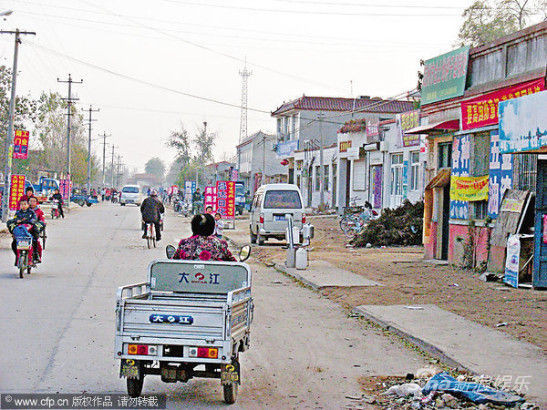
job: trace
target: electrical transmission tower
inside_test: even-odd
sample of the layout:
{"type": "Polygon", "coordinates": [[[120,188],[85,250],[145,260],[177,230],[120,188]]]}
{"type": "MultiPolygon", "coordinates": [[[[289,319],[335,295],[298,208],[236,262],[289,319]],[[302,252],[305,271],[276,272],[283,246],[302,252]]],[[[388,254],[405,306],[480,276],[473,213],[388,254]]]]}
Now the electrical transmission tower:
{"type": "Polygon", "coordinates": [[[241,108],[240,129],[239,144],[247,137],[247,115],[248,93],[248,78],[252,75],[251,71],[247,69],[246,62],[243,70],[239,71],[239,73],[242,78],[241,108]]]}

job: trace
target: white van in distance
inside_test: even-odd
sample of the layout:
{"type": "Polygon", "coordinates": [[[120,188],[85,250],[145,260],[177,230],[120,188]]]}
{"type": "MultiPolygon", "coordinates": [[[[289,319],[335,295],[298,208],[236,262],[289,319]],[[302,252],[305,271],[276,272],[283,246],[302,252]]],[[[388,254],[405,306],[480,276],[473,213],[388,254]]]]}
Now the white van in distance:
{"type": "Polygon", "coordinates": [[[301,229],[306,220],[306,216],[304,212],[302,197],[299,188],[293,184],[276,183],[261,186],[256,192],[253,199],[250,218],[250,239],[252,243],[257,243],[261,245],[270,237],[282,240],[285,239],[287,225],[286,214],[292,214],[294,226],[301,229]]]}
{"type": "Polygon", "coordinates": [[[140,207],[142,195],[141,195],[141,188],[137,185],[125,185],[122,189],[120,197],[120,206],[124,206],[127,204],[135,204],[140,207]]]}

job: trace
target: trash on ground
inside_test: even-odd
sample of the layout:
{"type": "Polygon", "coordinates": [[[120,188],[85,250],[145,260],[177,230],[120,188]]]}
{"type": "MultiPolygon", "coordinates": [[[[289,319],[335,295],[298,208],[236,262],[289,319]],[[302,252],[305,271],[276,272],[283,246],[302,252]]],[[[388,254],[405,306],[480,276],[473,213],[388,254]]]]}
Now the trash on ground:
{"type": "Polygon", "coordinates": [[[413,310],[424,310],[424,308],[420,306],[405,306],[406,309],[413,310]]]}
{"type": "Polygon", "coordinates": [[[508,323],[506,322],[500,322],[502,323],[498,323],[494,326],[499,327],[508,326],[508,323]]]}
{"type": "Polygon", "coordinates": [[[392,386],[383,394],[388,395],[395,395],[399,397],[405,397],[417,393],[421,391],[420,385],[413,383],[404,383],[406,384],[392,386]]]}

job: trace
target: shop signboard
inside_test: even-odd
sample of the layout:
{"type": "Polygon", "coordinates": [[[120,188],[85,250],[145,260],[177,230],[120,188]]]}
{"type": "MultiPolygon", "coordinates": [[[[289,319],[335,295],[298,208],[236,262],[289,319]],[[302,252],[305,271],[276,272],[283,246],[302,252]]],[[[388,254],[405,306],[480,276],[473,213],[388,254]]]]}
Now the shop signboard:
{"type": "Polygon", "coordinates": [[[223,218],[230,219],[235,219],[235,182],[231,181],[218,181],[216,186],[217,200],[217,211],[221,214],[223,218]]]}
{"type": "Polygon", "coordinates": [[[286,157],[292,155],[292,154],[298,147],[298,141],[296,140],[292,140],[294,141],[289,141],[277,144],[277,148],[276,151],[278,156],[282,157],[286,157]]]}
{"type": "Polygon", "coordinates": [[[463,47],[458,49],[434,58],[425,61],[421,95],[421,104],[424,105],[464,95],[467,72],[469,51],[469,47],[463,47]]]}
{"type": "Polygon", "coordinates": [[[450,198],[459,201],[483,201],[488,199],[488,182],[489,178],[487,174],[486,176],[474,177],[451,176],[450,193],[450,198]]]}
{"type": "MultiPolygon", "coordinates": [[[[468,130],[498,124],[499,116],[499,106],[505,101],[538,93],[546,87],[544,78],[520,84],[490,93],[465,101],[461,103],[462,130],[468,130]]],[[[514,104],[510,107],[516,107],[519,103],[514,104]]]]}
{"type": "Polygon", "coordinates": [[[13,159],[28,159],[29,137],[29,131],[21,130],[15,130],[14,142],[13,149],[13,159]]]}
{"type": "Polygon", "coordinates": [[[239,175],[239,173],[237,169],[232,169],[231,172],[231,181],[238,181],[239,175]]]}
{"type": "Polygon", "coordinates": [[[408,112],[402,113],[397,115],[397,123],[399,124],[401,133],[402,145],[404,147],[412,147],[420,145],[420,134],[405,134],[405,132],[420,125],[420,110],[414,110],[408,112]]]}
{"type": "Polygon", "coordinates": [[[350,140],[346,140],[348,141],[341,141],[339,144],[339,152],[342,153],[347,152],[350,147],[351,149],[352,145],[352,141],[350,140]]]}
{"type": "Polygon", "coordinates": [[[518,288],[519,271],[520,259],[520,248],[521,248],[519,235],[515,234],[510,235],[507,241],[507,255],[506,260],[504,282],[509,285],[515,288],[518,288]]]}
{"type": "Polygon", "coordinates": [[[499,103],[500,121],[499,131],[500,153],[530,152],[543,150],[547,149],[547,104],[547,90],[530,95],[499,103]]]}
{"type": "Polygon", "coordinates": [[[499,135],[497,131],[492,131],[490,137],[490,150],[489,173],[489,187],[488,210],[488,215],[493,219],[498,217],[502,199],[506,190],[511,188],[513,172],[513,156],[510,154],[501,154],[500,150],[499,135]]]}
{"type": "Polygon", "coordinates": [[[204,207],[205,209],[210,206],[212,207],[214,213],[217,209],[217,198],[216,187],[214,186],[207,186],[205,187],[204,196],[204,207]]]}
{"type": "Polygon", "coordinates": [[[10,187],[9,202],[9,210],[17,210],[18,206],[18,202],[20,198],[24,195],[25,181],[25,175],[19,175],[13,174],[15,175],[11,175],[10,187]]]}

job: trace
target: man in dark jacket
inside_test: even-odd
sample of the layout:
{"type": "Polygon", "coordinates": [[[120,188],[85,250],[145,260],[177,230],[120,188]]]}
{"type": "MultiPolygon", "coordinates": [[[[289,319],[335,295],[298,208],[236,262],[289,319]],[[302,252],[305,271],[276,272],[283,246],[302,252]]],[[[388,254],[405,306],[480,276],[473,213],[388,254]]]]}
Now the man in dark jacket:
{"type": "Polygon", "coordinates": [[[147,223],[153,223],[155,227],[157,241],[161,240],[161,236],[160,223],[161,215],[166,211],[162,203],[157,196],[157,191],[152,190],[149,197],[146,198],[142,203],[140,208],[143,221],[144,231],[142,238],[145,239],[147,234],[146,230],[147,226],[147,223]]]}
{"type": "Polygon", "coordinates": [[[54,200],[58,201],[57,205],[58,207],[59,213],[64,220],[63,204],[64,204],[63,196],[60,194],[59,189],[55,188],[54,193],[49,199],[50,200],[54,200]]]}

